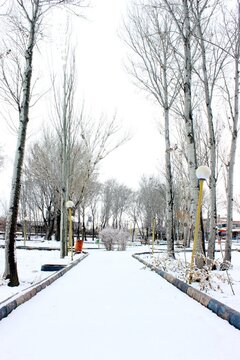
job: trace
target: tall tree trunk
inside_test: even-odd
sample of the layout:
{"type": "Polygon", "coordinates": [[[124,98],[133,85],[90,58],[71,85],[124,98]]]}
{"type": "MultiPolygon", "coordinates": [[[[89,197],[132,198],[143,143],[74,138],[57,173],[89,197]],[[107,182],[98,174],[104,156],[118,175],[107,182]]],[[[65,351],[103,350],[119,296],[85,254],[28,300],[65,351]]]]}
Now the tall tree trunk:
{"type": "Polygon", "coordinates": [[[203,84],[204,82],[205,100],[207,113],[209,136],[210,160],[211,175],[210,178],[210,190],[211,188],[210,197],[211,214],[210,219],[210,230],[208,242],[208,258],[214,259],[215,255],[216,228],[217,222],[217,213],[216,190],[216,143],[214,127],[213,122],[212,101],[209,88],[209,81],[207,69],[206,51],[205,46],[203,34],[201,26],[201,16],[198,8],[198,23],[197,27],[202,60],[203,84]]]}
{"type": "Polygon", "coordinates": [[[59,209],[57,209],[56,216],[56,236],[55,234],[56,241],[60,241],[60,229],[61,217],[61,213],[59,209]]]}
{"type": "Polygon", "coordinates": [[[166,182],[166,228],[167,248],[168,256],[172,257],[176,256],[174,254],[174,246],[173,225],[173,186],[172,177],[171,160],[170,149],[169,126],[169,113],[168,109],[165,109],[165,160],[166,182]]]}
{"type": "Polygon", "coordinates": [[[8,286],[18,286],[19,282],[17,268],[17,264],[15,254],[15,234],[17,222],[19,203],[21,183],[21,178],[26,138],[27,128],[29,117],[29,107],[31,92],[32,66],[33,54],[33,49],[35,42],[35,35],[36,19],[38,15],[39,7],[39,1],[36,1],[32,20],[29,19],[30,25],[28,44],[25,53],[25,68],[23,78],[22,100],[19,111],[19,123],[17,146],[15,157],[10,200],[9,212],[8,212],[5,237],[5,265],[4,278],[9,279],[8,286]]]}
{"type": "Polygon", "coordinates": [[[67,238],[67,234],[68,216],[66,206],[66,202],[68,201],[69,193],[68,188],[70,163],[69,165],[69,141],[70,143],[69,134],[69,116],[68,112],[69,102],[69,91],[70,85],[66,82],[68,81],[66,71],[66,63],[65,66],[64,70],[63,91],[63,97],[62,102],[63,100],[62,112],[63,110],[62,117],[62,147],[61,152],[62,150],[62,155],[61,184],[62,188],[61,197],[61,215],[60,248],[60,257],[63,258],[67,255],[68,249],[67,238]]]}
{"type": "Polygon", "coordinates": [[[48,213],[47,225],[46,234],[46,240],[51,240],[52,236],[54,232],[55,219],[55,215],[54,214],[51,210],[51,206],[49,206],[48,213]]]}
{"type": "Polygon", "coordinates": [[[232,129],[231,146],[228,166],[227,189],[227,230],[225,246],[225,253],[224,262],[231,262],[231,255],[232,233],[233,211],[233,182],[235,162],[237,143],[238,131],[239,109],[239,85],[240,81],[239,74],[240,45],[240,1],[238,0],[238,24],[237,30],[236,45],[234,50],[235,70],[234,100],[234,108],[232,129]]]}
{"type": "Polygon", "coordinates": [[[86,240],[86,233],[85,218],[85,205],[83,205],[82,210],[83,210],[82,215],[83,213],[82,218],[82,239],[83,241],[86,240]]]}
{"type": "Polygon", "coordinates": [[[78,206],[78,218],[77,233],[77,240],[80,240],[80,206],[78,206]]]}
{"type": "Polygon", "coordinates": [[[184,98],[183,100],[184,104],[184,113],[183,115],[185,123],[185,130],[187,142],[187,156],[190,185],[190,228],[194,221],[197,207],[198,191],[198,183],[195,172],[197,167],[196,154],[195,140],[193,123],[192,104],[191,85],[192,87],[192,67],[191,44],[191,39],[192,33],[190,23],[189,8],[189,4],[188,0],[182,0],[182,16],[183,28],[179,21],[169,0],[163,0],[176,25],[178,29],[183,42],[184,56],[184,74],[183,72],[184,98]]]}
{"type": "Polygon", "coordinates": [[[92,241],[94,241],[95,237],[95,218],[93,215],[92,220],[93,218],[92,223],[92,241]]]}
{"type": "Polygon", "coordinates": [[[183,36],[184,50],[184,116],[186,132],[187,144],[187,149],[188,165],[190,184],[190,204],[191,222],[194,223],[196,212],[197,207],[198,189],[198,182],[196,176],[196,170],[197,166],[196,155],[195,140],[193,126],[192,101],[191,89],[192,77],[192,69],[191,48],[191,44],[190,40],[191,36],[190,20],[189,15],[188,0],[183,0],[184,24],[184,32],[183,36]]]}
{"type": "Polygon", "coordinates": [[[60,257],[63,258],[66,256],[67,232],[67,211],[66,206],[67,198],[66,185],[67,187],[66,180],[66,173],[65,160],[65,156],[63,161],[62,168],[62,183],[61,202],[61,212],[60,231],[60,257]]]}

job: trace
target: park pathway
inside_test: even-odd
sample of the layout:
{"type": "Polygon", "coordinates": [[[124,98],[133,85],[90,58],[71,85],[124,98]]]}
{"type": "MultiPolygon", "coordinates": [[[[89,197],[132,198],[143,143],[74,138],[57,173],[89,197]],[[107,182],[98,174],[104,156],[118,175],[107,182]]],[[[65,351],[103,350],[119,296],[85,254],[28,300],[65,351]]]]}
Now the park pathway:
{"type": "Polygon", "coordinates": [[[103,250],[90,250],[90,255],[62,277],[30,300],[15,310],[5,319],[0,322],[0,360],[7,360],[155,360],[240,360],[239,348],[240,338],[240,332],[205,308],[187,296],[156,274],[131,257],[131,250],[124,252],[107,252],[103,250]]]}

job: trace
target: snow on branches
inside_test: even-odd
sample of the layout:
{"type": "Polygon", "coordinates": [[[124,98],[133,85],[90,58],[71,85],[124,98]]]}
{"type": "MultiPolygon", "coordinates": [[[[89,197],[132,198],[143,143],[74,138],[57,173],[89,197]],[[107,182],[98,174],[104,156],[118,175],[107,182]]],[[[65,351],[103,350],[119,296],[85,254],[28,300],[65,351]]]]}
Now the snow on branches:
{"type": "Polygon", "coordinates": [[[117,247],[117,250],[122,251],[126,250],[126,247],[129,236],[129,232],[125,230],[121,229],[120,229],[109,228],[111,227],[103,229],[100,233],[100,238],[105,247],[107,251],[111,251],[115,250],[115,247],[117,247]]]}

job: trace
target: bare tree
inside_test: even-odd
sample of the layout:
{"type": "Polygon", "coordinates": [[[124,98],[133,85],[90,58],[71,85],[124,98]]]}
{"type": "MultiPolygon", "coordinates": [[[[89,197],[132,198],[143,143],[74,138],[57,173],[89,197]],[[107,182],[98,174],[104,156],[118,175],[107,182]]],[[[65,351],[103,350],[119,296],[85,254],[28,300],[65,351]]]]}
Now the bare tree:
{"type": "Polygon", "coordinates": [[[96,181],[94,182],[93,182],[91,187],[91,191],[89,191],[89,196],[88,194],[89,200],[89,205],[92,223],[92,239],[94,242],[95,234],[96,236],[96,231],[98,227],[97,218],[98,210],[98,206],[100,199],[100,194],[102,186],[103,185],[96,181]]]}
{"type": "Polygon", "coordinates": [[[101,198],[102,203],[101,216],[101,228],[105,228],[109,226],[109,222],[112,215],[112,200],[114,192],[115,187],[117,183],[116,180],[112,179],[106,181],[103,187],[102,196],[102,200],[101,198]]]}
{"type": "Polygon", "coordinates": [[[117,229],[121,229],[123,226],[122,220],[123,214],[127,211],[131,198],[131,190],[126,186],[122,184],[117,184],[113,192],[112,205],[112,227],[117,229]]]}
{"type": "Polygon", "coordinates": [[[209,148],[210,158],[209,165],[211,169],[210,184],[210,200],[211,206],[210,227],[210,232],[208,242],[208,257],[214,260],[215,252],[216,226],[217,224],[217,198],[216,194],[217,176],[217,147],[215,130],[216,132],[216,120],[213,111],[213,95],[219,78],[227,56],[226,51],[218,47],[218,42],[224,43],[224,38],[218,39],[219,29],[212,26],[213,22],[217,23],[217,17],[219,4],[219,0],[211,1],[203,1],[194,1],[190,3],[190,9],[195,25],[194,37],[199,48],[200,56],[199,60],[194,67],[194,71],[198,76],[204,88],[205,102],[208,127],[208,142],[207,147],[209,148]]]}
{"type": "Polygon", "coordinates": [[[170,122],[170,110],[180,91],[180,81],[181,76],[174,66],[175,60],[175,49],[177,46],[178,38],[173,28],[173,21],[167,13],[162,13],[156,5],[158,2],[153,1],[148,5],[136,5],[134,9],[129,16],[130,25],[124,25],[127,32],[127,37],[126,41],[137,57],[132,59],[131,58],[129,71],[137,81],[137,84],[142,87],[156,99],[163,111],[164,115],[165,158],[166,188],[166,207],[167,211],[166,228],[168,252],[169,256],[174,256],[173,217],[173,186],[171,162],[170,122]]]}
{"type": "Polygon", "coordinates": [[[119,139],[115,141],[113,139],[120,129],[117,125],[115,115],[110,122],[107,122],[105,117],[101,116],[99,120],[91,120],[90,116],[86,115],[84,104],[78,116],[75,104],[75,87],[76,81],[74,53],[69,51],[69,40],[66,45],[66,49],[63,79],[63,85],[60,91],[54,85],[55,113],[56,120],[54,121],[61,145],[62,167],[61,184],[61,257],[64,257],[67,252],[67,244],[66,240],[67,236],[67,224],[66,201],[70,198],[74,200],[75,208],[78,212],[79,224],[80,222],[80,212],[82,215],[83,233],[85,233],[85,209],[87,205],[89,193],[93,183],[97,178],[97,170],[100,162],[110,153],[128,140],[128,136],[123,136],[119,139]]]}
{"type": "Polygon", "coordinates": [[[195,173],[197,166],[196,153],[196,149],[194,131],[192,96],[192,67],[193,63],[192,58],[192,37],[194,24],[192,24],[190,15],[189,2],[186,0],[179,1],[163,0],[159,2],[159,8],[162,9],[164,3],[164,7],[173,20],[182,43],[183,50],[180,56],[183,60],[183,116],[185,124],[186,137],[187,141],[187,159],[189,172],[191,213],[193,219],[196,212],[197,202],[197,193],[198,185],[195,173]]]}
{"type": "Polygon", "coordinates": [[[70,49],[70,36],[66,37],[66,42],[64,50],[64,56],[62,73],[54,76],[53,77],[52,83],[55,107],[52,116],[53,122],[59,139],[61,158],[61,207],[60,212],[61,216],[60,235],[60,255],[63,259],[67,253],[67,214],[66,203],[69,199],[69,188],[73,170],[74,156],[74,150],[77,140],[77,135],[79,131],[79,123],[76,116],[75,111],[76,82],[75,59],[74,51],[70,49]],[[61,79],[56,82],[56,78],[61,79]]]}
{"type": "Polygon", "coordinates": [[[225,252],[224,263],[231,262],[231,251],[232,233],[233,211],[234,202],[233,195],[233,183],[235,163],[238,134],[239,110],[239,88],[240,80],[239,76],[240,48],[240,1],[237,0],[237,9],[236,13],[231,12],[229,18],[224,17],[224,23],[226,31],[226,35],[230,43],[229,52],[234,68],[234,75],[232,88],[227,75],[223,71],[224,85],[223,89],[229,110],[229,126],[231,133],[231,140],[229,156],[226,168],[227,168],[227,231],[225,247],[225,252]]]}
{"type": "Polygon", "coordinates": [[[85,111],[84,106],[82,109],[80,123],[80,134],[83,148],[84,160],[84,164],[82,167],[81,181],[78,175],[74,177],[78,184],[78,190],[76,194],[75,206],[78,206],[86,195],[90,184],[90,189],[92,182],[96,181],[96,175],[102,161],[111,153],[130,139],[129,134],[119,134],[121,129],[117,124],[116,117],[115,115],[110,121],[107,121],[106,117],[102,116],[98,119],[92,119],[85,111]]]}
{"type": "Polygon", "coordinates": [[[130,227],[132,231],[132,242],[135,238],[137,233],[139,238],[144,239],[144,231],[145,215],[143,207],[141,202],[141,198],[139,197],[139,193],[137,190],[136,192],[132,192],[131,196],[131,200],[127,211],[128,217],[130,220],[130,227]]]}
{"type": "MultiPolygon", "coordinates": [[[[20,71],[19,86],[17,86],[18,92],[12,91],[6,76],[5,85],[17,106],[19,114],[19,123],[17,147],[14,165],[9,211],[7,219],[6,234],[6,259],[4,277],[9,280],[9,286],[18,286],[19,283],[15,253],[15,232],[17,220],[20,192],[22,168],[24,156],[27,128],[29,120],[29,113],[31,94],[31,90],[33,70],[33,56],[38,36],[42,33],[42,22],[47,11],[53,7],[59,5],[81,5],[83,1],[67,0],[54,0],[50,2],[47,0],[35,0],[31,1],[17,0],[12,2],[12,6],[7,17],[8,21],[15,33],[17,37],[16,39],[12,38],[21,55],[23,56],[23,71],[20,71]]],[[[16,64],[17,74],[19,74],[18,67],[18,61],[16,64]]]]}
{"type": "MultiPolygon", "coordinates": [[[[141,180],[139,185],[138,200],[139,205],[143,212],[143,221],[144,221],[143,225],[145,229],[145,241],[147,242],[152,230],[153,222],[162,223],[162,222],[167,223],[162,220],[166,220],[165,197],[165,193],[166,189],[164,185],[160,181],[157,177],[148,177],[142,176],[141,180]]],[[[168,255],[173,256],[173,253],[168,255]]]]}
{"type": "MultiPolygon", "coordinates": [[[[29,213],[31,208],[33,209],[35,213],[41,215],[41,221],[44,221],[46,232],[46,239],[50,239],[53,234],[54,225],[59,223],[61,185],[60,181],[61,177],[60,168],[61,168],[60,149],[60,145],[57,137],[44,130],[42,139],[40,139],[30,147],[25,163],[24,170],[24,181],[21,198],[24,196],[25,208],[24,212],[29,213]]],[[[59,240],[59,230],[57,225],[56,239],[59,240]]],[[[36,221],[39,216],[35,216],[36,221]]]]}

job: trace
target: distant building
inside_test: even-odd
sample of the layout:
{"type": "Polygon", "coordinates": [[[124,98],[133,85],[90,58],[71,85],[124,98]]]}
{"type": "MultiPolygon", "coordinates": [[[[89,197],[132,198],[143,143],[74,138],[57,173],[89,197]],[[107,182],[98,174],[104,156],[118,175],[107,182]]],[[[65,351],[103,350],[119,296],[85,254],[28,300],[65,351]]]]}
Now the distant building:
{"type": "MultiPolygon", "coordinates": [[[[224,237],[226,236],[227,226],[227,219],[225,218],[218,218],[217,228],[218,234],[220,237],[224,237]]],[[[235,238],[239,237],[240,235],[240,221],[233,220],[232,231],[232,237],[235,238]]]]}

